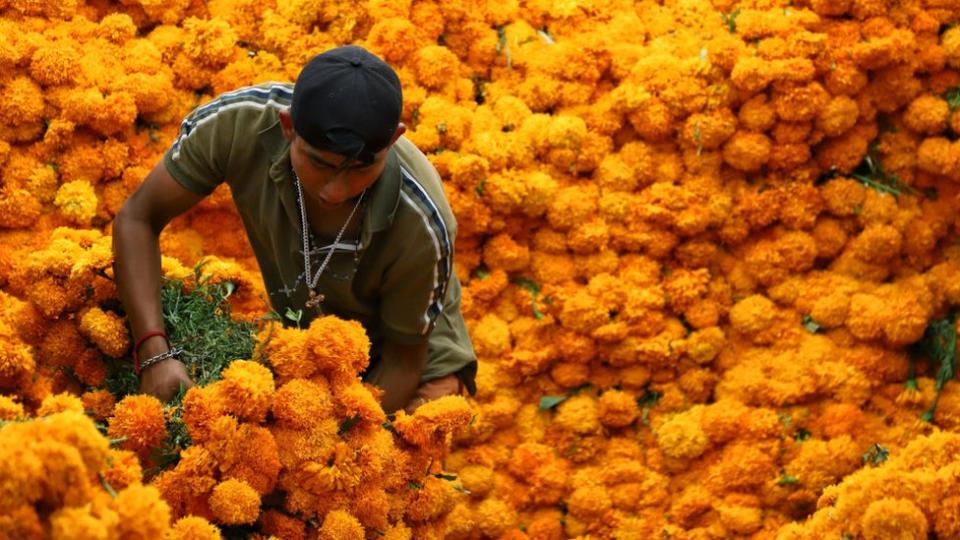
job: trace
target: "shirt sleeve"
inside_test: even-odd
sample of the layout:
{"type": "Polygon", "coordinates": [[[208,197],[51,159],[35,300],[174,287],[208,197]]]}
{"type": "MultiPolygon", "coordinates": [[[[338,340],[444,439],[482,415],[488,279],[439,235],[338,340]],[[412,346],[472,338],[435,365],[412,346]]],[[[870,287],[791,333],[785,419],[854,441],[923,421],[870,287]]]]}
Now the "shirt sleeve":
{"type": "Polygon", "coordinates": [[[164,156],[164,163],[171,176],[186,189],[196,194],[205,196],[211,193],[223,182],[233,134],[232,114],[222,106],[221,99],[218,98],[195,110],[183,120],[177,137],[164,156]]]}
{"type": "Polygon", "coordinates": [[[453,243],[449,233],[438,213],[431,215],[426,210],[417,217],[422,222],[417,234],[411,233],[394,264],[385,273],[381,291],[381,325],[384,338],[403,344],[418,344],[427,340],[443,309],[453,268],[453,243]]]}

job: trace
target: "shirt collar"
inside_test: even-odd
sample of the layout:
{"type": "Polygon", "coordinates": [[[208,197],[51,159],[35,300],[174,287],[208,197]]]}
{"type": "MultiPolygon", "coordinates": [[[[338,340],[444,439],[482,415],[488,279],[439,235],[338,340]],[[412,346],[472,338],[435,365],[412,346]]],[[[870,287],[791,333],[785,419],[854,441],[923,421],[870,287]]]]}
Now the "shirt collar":
{"type": "MultiPolygon", "coordinates": [[[[392,223],[399,203],[401,179],[400,163],[395,144],[387,155],[385,168],[370,190],[361,239],[362,245],[368,245],[373,233],[387,229],[392,223]]],[[[271,163],[269,170],[269,176],[275,183],[280,184],[293,182],[290,172],[290,142],[284,137],[279,119],[258,133],[260,143],[270,157],[271,163]]]]}

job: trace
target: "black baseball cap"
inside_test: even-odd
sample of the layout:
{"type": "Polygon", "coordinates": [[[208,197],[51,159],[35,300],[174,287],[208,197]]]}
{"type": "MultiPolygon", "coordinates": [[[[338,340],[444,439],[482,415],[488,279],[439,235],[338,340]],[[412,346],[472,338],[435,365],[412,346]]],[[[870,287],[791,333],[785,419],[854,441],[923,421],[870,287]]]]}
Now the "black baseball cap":
{"type": "Polygon", "coordinates": [[[402,93],[399,78],[393,69],[382,60],[362,47],[351,45],[331,49],[310,59],[300,73],[295,83],[290,110],[294,131],[314,148],[346,156],[345,167],[355,160],[368,164],[374,162],[375,154],[388,146],[399,123],[402,109],[402,93]]]}

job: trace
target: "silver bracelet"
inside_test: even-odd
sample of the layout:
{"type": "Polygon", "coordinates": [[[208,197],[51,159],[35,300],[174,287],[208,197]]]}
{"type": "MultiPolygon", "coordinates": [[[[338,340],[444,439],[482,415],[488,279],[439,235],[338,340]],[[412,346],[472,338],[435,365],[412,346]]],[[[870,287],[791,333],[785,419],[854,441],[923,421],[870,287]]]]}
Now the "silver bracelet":
{"type": "Polygon", "coordinates": [[[145,369],[158,362],[171,358],[179,357],[183,355],[185,351],[179,347],[174,347],[174,348],[144,360],[140,367],[141,374],[145,369]]]}

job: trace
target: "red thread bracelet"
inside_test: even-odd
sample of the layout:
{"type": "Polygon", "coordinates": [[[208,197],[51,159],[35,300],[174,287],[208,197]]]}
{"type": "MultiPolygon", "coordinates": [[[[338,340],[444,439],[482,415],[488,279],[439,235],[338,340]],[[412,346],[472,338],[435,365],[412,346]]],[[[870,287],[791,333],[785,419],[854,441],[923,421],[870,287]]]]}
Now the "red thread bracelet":
{"type": "Polygon", "coordinates": [[[139,376],[140,372],[139,363],[138,351],[143,342],[152,337],[160,336],[164,338],[169,348],[169,338],[165,331],[152,331],[144,334],[137,340],[133,350],[133,358],[135,375],[139,376]]]}

